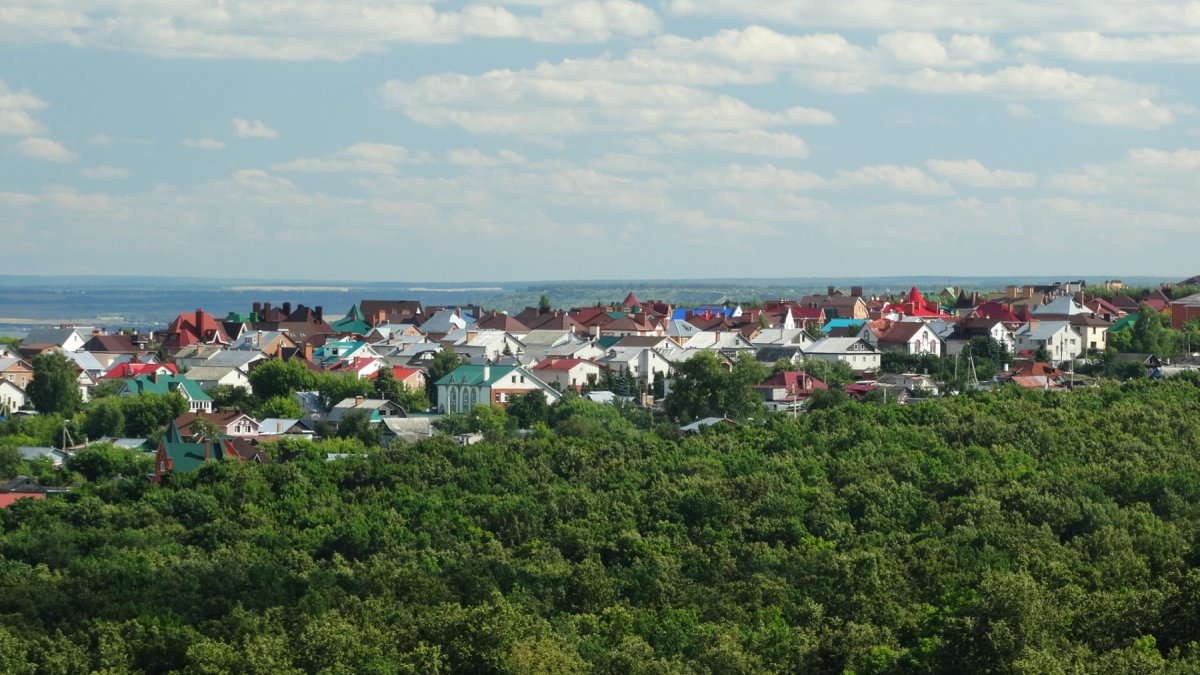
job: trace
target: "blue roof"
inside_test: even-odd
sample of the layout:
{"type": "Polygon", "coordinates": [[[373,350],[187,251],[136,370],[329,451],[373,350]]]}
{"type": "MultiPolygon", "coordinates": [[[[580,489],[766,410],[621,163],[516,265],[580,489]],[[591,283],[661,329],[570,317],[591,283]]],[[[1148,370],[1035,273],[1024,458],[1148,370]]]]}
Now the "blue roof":
{"type": "Polygon", "coordinates": [[[822,327],[821,331],[827,333],[836,328],[858,328],[865,324],[865,320],[855,319],[836,318],[831,320],[822,327]]]}

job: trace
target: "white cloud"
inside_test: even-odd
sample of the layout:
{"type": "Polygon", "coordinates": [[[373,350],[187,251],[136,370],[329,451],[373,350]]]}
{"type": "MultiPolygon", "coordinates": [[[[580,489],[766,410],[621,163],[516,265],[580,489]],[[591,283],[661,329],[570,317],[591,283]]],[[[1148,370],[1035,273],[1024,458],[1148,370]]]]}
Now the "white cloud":
{"type": "Polygon", "coordinates": [[[322,157],[301,158],[276,165],[272,168],[284,171],[293,171],[331,173],[341,172],[352,173],[369,173],[390,175],[398,172],[397,166],[407,160],[411,154],[406,148],[391,144],[367,142],[354,144],[336,152],[322,157]]]}
{"type": "Polygon", "coordinates": [[[765,157],[803,159],[809,155],[809,147],[802,138],[786,132],[770,132],[758,129],[743,129],[745,130],[681,133],[665,132],[658,135],[657,140],[664,149],[680,152],[697,152],[753,155],[765,157]]]}
{"type": "Polygon", "coordinates": [[[4,81],[0,79],[0,134],[17,135],[27,136],[45,131],[45,127],[32,116],[31,112],[43,109],[47,107],[46,103],[32,94],[25,91],[16,92],[8,89],[4,81]]]}
{"type": "Polygon", "coordinates": [[[100,179],[116,179],[128,177],[130,172],[127,169],[118,167],[101,166],[99,167],[91,167],[85,168],[80,171],[80,175],[87,178],[100,179]]]}
{"type": "Polygon", "coordinates": [[[1013,41],[1013,46],[1031,54],[1060,56],[1080,61],[1119,63],[1153,62],[1158,63],[1200,63],[1200,34],[1159,34],[1129,37],[1115,37],[1092,32],[1049,33],[1018,38],[1013,41]]]}
{"type": "Polygon", "coordinates": [[[278,138],[279,134],[276,130],[268,127],[259,119],[249,120],[242,118],[234,118],[232,122],[238,137],[274,139],[278,138]]]}
{"type": "Polygon", "coordinates": [[[208,150],[219,150],[225,148],[225,143],[219,140],[210,138],[202,138],[198,139],[181,139],[180,144],[188,148],[208,150]]]}
{"type": "Polygon", "coordinates": [[[930,196],[942,196],[954,194],[953,188],[947,183],[933,178],[917,167],[889,165],[865,166],[852,171],[838,171],[833,184],[845,187],[858,186],[887,186],[898,192],[930,196]]]}
{"type": "Polygon", "coordinates": [[[631,0],[567,0],[538,3],[469,4],[459,9],[442,8],[435,1],[351,0],[277,0],[254,3],[164,2],[128,3],[121,0],[11,0],[0,11],[0,39],[7,44],[58,43],[81,47],[99,47],[166,57],[347,61],[365,54],[379,54],[395,44],[447,44],[473,37],[521,39],[552,43],[604,42],[617,36],[643,36],[658,32],[662,27],[656,12],[631,0]],[[538,11],[528,12],[527,4],[541,5],[538,11]],[[503,5],[517,5],[515,12],[503,5]]]}
{"type": "Polygon", "coordinates": [[[1176,172],[1180,171],[1195,172],[1200,171],[1200,150],[1182,148],[1174,151],[1164,151],[1147,148],[1131,149],[1127,156],[1130,163],[1139,167],[1157,171],[1176,172]]]}
{"type": "Polygon", "coordinates": [[[933,33],[897,32],[883,35],[878,38],[878,43],[880,47],[897,61],[903,64],[930,66],[944,65],[948,60],[947,50],[933,33]]]}
{"type": "Polygon", "coordinates": [[[959,0],[925,0],[918,2],[903,0],[766,0],[665,0],[668,12],[685,16],[731,17],[750,22],[764,21],[801,26],[835,26],[848,29],[1001,33],[1068,30],[1093,30],[1103,32],[1171,32],[1189,28],[1200,28],[1200,16],[1191,2],[1173,0],[1097,3],[1086,0],[1057,0],[1053,2],[1030,3],[1024,0],[1003,0],[965,5],[959,0]]]}
{"type": "Polygon", "coordinates": [[[797,124],[832,124],[834,116],[824,111],[798,107],[776,112],[757,109],[734,97],[676,84],[630,84],[617,81],[553,79],[528,71],[497,70],[475,77],[450,73],[426,77],[413,82],[389,81],[378,90],[383,101],[420,123],[438,126],[449,124],[480,134],[510,134],[529,137],[562,136],[604,131],[725,130],[797,124]]]}
{"type": "Polygon", "coordinates": [[[76,160],[76,155],[59,143],[49,138],[31,137],[18,142],[16,147],[21,154],[32,159],[57,163],[68,163],[76,160]]]}
{"type": "Polygon", "coordinates": [[[1082,103],[1069,111],[1069,116],[1076,121],[1095,125],[1155,129],[1171,124],[1176,120],[1174,112],[1170,108],[1156,104],[1148,99],[1143,98],[1130,101],[1110,102],[1100,102],[1094,101],[1082,103]]]}
{"type": "Polygon", "coordinates": [[[953,182],[977,188],[1030,188],[1036,184],[1036,177],[1031,173],[1000,170],[989,170],[977,160],[941,160],[931,159],[925,163],[931,171],[953,182]]]}

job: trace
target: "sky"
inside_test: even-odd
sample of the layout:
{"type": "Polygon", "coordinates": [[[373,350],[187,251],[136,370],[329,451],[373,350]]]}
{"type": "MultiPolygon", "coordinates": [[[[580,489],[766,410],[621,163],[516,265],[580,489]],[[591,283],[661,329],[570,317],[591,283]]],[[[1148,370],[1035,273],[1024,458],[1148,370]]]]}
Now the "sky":
{"type": "Polygon", "coordinates": [[[1200,116],[1200,2],[1160,0],[904,0],[497,0],[489,3],[358,0],[0,0],[0,274],[128,274],[243,278],[444,281],[928,275],[1188,276],[1200,272],[1200,116]]]}

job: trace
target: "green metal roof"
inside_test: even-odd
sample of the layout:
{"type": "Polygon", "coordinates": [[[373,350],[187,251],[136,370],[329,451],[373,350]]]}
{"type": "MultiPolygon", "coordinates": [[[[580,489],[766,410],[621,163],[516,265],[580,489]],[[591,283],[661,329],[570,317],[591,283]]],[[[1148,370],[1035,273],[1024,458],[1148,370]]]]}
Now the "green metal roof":
{"type": "Polygon", "coordinates": [[[1139,316],[1138,314],[1127,314],[1127,315],[1119,319],[1110,326],[1107,330],[1107,332],[1112,333],[1132,328],[1136,322],[1139,316]]]}
{"type": "Polygon", "coordinates": [[[141,375],[127,381],[126,390],[135,395],[143,393],[151,393],[164,394],[181,390],[181,394],[193,401],[208,401],[212,400],[197,383],[184,377],[176,375],[159,375],[155,380],[154,376],[141,375]]]}
{"type": "Polygon", "coordinates": [[[172,463],[172,472],[188,473],[197,470],[206,460],[204,444],[182,443],[170,443],[164,442],[163,446],[166,454],[172,463]]]}

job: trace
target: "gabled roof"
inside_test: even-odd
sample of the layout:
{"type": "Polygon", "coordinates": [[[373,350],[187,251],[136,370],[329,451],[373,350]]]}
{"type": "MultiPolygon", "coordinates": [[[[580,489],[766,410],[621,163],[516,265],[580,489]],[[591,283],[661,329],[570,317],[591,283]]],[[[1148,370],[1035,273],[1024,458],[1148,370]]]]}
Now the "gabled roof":
{"type": "Polygon", "coordinates": [[[536,371],[569,371],[577,367],[582,364],[586,364],[594,367],[599,368],[598,364],[583,359],[575,358],[564,358],[562,359],[551,359],[543,361],[534,366],[531,370],[536,371]]]}
{"type": "Polygon", "coordinates": [[[878,354],[877,350],[864,340],[854,337],[838,338],[826,337],[804,348],[804,354],[844,354],[849,353],[878,354]],[[852,350],[853,346],[860,343],[864,347],[859,350],[852,350]]]}
{"type": "Polygon", "coordinates": [[[1068,321],[1044,321],[1029,322],[1018,329],[1017,335],[1025,339],[1034,340],[1045,340],[1050,338],[1064,329],[1072,330],[1071,325],[1068,321]]]}
{"type": "Polygon", "coordinates": [[[179,373],[174,365],[168,364],[150,364],[126,362],[116,364],[102,375],[102,379],[126,379],[144,375],[150,375],[165,371],[173,376],[179,373]]]}
{"type": "Polygon", "coordinates": [[[133,343],[131,336],[125,335],[94,335],[88,340],[84,344],[81,349],[89,352],[120,353],[131,354],[140,351],[133,343]]]}
{"type": "MultiPolygon", "coordinates": [[[[29,331],[21,341],[21,345],[42,344],[47,344],[62,347],[75,335],[79,334],[78,330],[74,328],[48,328],[44,329],[36,329],[29,331]]],[[[81,338],[85,337],[80,335],[81,338]]]]}
{"type": "Polygon", "coordinates": [[[901,322],[894,322],[889,326],[885,328],[879,336],[879,341],[888,343],[905,344],[910,340],[926,326],[925,324],[917,321],[905,321],[901,322]]]}
{"type": "Polygon", "coordinates": [[[802,371],[786,371],[772,376],[763,381],[758,387],[785,387],[789,389],[828,389],[828,385],[822,381],[802,371]]]}
{"type": "Polygon", "coordinates": [[[513,333],[523,333],[529,331],[529,327],[514,317],[504,313],[500,313],[496,312],[489,315],[480,320],[475,326],[480,329],[487,329],[496,330],[513,333]]]}
{"type": "Polygon", "coordinates": [[[196,382],[178,375],[168,376],[164,375],[154,376],[141,375],[126,381],[125,391],[135,395],[142,393],[153,393],[164,394],[177,391],[190,400],[197,401],[208,401],[212,400],[196,382]]]}
{"type": "Polygon", "coordinates": [[[462,365],[436,382],[436,384],[466,384],[475,386],[490,385],[517,369],[517,366],[502,366],[462,365]]]}
{"type": "Polygon", "coordinates": [[[1088,313],[1087,309],[1077,304],[1074,299],[1066,296],[1061,296],[1048,303],[1035,308],[1032,311],[1034,315],[1054,315],[1069,316],[1088,313]]]}

